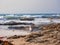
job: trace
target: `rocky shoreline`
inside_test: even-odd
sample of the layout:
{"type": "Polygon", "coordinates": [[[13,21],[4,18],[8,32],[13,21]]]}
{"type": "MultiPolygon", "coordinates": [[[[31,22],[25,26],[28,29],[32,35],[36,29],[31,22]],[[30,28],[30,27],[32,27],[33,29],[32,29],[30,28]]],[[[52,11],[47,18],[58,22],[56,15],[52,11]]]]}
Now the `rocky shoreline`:
{"type": "Polygon", "coordinates": [[[35,32],[31,32],[31,34],[23,36],[15,36],[17,35],[13,36],[7,38],[9,42],[13,44],[14,45],[60,45],[60,23],[55,23],[53,24],[43,25],[40,27],[40,31],[35,32]]]}

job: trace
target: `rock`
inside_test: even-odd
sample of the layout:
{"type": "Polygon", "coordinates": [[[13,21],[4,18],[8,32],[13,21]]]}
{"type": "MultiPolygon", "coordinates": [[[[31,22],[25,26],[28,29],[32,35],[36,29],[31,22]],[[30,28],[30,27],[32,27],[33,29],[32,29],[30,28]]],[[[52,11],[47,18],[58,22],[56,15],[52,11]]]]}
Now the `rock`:
{"type": "MultiPolygon", "coordinates": [[[[60,23],[56,24],[50,24],[41,26],[40,30],[42,30],[37,32],[32,32],[32,33],[23,37],[19,38],[21,39],[22,42],[22,39],[20,38],[23,38],[24,39],[21,45],[60,45],[60,23]],[[23,42],[24,42],[24,43],[23,44],[23,42]]],[[[16,36],[13,38],[17,38],[16,36]]],[[[18,40],[19,40],[20,39],[18,39],[18,40]]],[[[19,41],[19,43],[20,43],[20,42],[19,41]]]]}

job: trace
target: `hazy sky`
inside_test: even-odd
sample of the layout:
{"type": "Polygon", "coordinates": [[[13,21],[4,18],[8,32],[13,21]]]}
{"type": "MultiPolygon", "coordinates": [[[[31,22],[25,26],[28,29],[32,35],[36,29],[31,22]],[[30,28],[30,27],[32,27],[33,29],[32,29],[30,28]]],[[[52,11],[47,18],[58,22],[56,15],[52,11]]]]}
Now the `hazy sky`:
{"type": "Polygon", "coordinates": [[[50,12],[54,13],[55,12],[59,13],[60,11],[60,0],[0,0],[0,13],[41,13],[42,12],[43,13],[50,12]]]}

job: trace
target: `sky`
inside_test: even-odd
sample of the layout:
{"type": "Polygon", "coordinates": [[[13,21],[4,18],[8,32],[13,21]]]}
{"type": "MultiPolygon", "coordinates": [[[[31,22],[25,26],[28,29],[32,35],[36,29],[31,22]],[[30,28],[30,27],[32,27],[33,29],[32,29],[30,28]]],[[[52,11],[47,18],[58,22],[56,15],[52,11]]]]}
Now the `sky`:
{"type": "Polygon", "coordinates": [[[17,13],[60,13],[60,7],[59,3],[60,5],[60,0],[0,0],[0,15],[2,13],[6,13],[4,14],[9,13],[14,13],[12,14],[17,13]]]}

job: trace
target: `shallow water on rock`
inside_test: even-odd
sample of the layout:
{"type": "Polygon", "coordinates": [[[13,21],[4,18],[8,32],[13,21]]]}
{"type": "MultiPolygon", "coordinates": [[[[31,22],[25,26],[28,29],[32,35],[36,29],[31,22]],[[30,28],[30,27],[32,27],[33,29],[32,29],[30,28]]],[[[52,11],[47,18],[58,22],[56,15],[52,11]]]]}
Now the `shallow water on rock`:
{"type": "Polygon", "coordinates": [[[31,33],[28,31],[22,30],[18,29],[20,30],[15,29],[11,29],[7,28],[10,26],[6,25],[0,25],[0,36],[7,36],[7,37],[15,35],[27,35],[31,33]]]}

